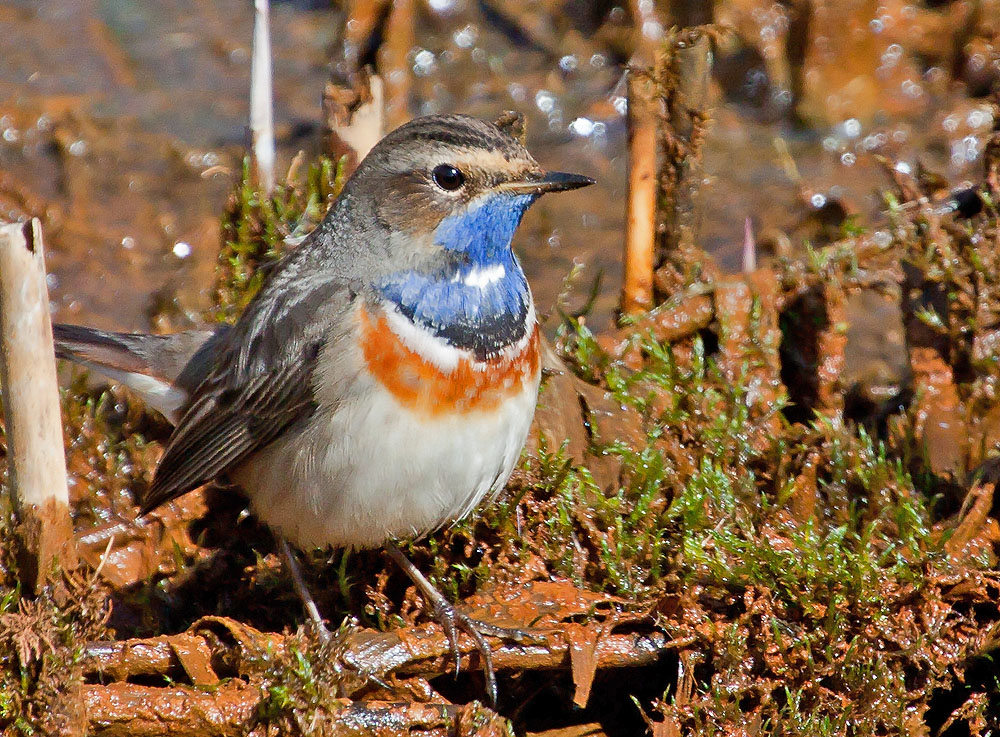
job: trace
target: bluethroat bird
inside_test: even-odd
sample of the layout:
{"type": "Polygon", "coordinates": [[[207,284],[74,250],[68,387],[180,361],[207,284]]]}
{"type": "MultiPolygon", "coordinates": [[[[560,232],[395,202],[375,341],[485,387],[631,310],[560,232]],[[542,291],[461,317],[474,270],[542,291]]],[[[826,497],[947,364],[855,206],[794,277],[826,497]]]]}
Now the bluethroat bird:
{"type": "Polygon", "coordinates": [[[521,452],[534,411],[540,379],[539,334],[531,293],[511,241],[525,211],[543,194],[591,185],[590,177],[543,171],[523,145],[497,126],[465,115],[418,118],[385,136],[362,161],[319,226],[276,265],[234,326],[162,336],[114,333],[67,325],[54,326],[58,355],[96,370],[130,387],[175,424],[151,485],[140,500],[142,514],[223,475],[244,488],[256,516],[276,531],[297,589],[315,623],[322,625],[287,543],[302,547],[384,548],[417,585],[442,625],[457,657],[457,630],[468,632],[481,652],[490,695],[495,701],[495,677],[484,635],[518,638],[524,634],[476,621],[457,611],[402,553],[393,541],[418,538],[464,517],[503,488],[521,452]]]}

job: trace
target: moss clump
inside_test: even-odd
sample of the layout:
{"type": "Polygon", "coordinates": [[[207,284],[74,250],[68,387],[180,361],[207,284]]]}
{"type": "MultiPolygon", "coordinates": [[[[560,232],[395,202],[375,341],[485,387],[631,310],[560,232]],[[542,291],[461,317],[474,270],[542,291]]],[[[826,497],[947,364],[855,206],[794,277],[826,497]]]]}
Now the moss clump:
{"type": "MultiPolygon", "coordinates": [[[[664,344],[647,335],[639,340],[640,366],[628,366],[606,351],[582,325],[569,321],[559,337],[563,355],[581,376],[640,417],[646,442],[632,445],[601,433],[599,420],[591,428],[590,457],[616,456],[622,462],[619,483],[602,488],[586,465],[570,461],[566,447],[542,447],[511,484],[507,496],[480,516],[413,548],[441,584],[458,597],[499,578],[566,576],[580,586],[619,595],[677,641],[683,679],[665,674],[662,697],[641,705],[650,720],[668,724],[685,734],[733,734],[738,725],[752,724],[767,734],[910,734],[916,725],[981,724],[1000,718],[1000,687],[983,681],[970,693],[959,688],[972,661],[993,646],[988,633],[999,627],[996,522],[988,516],[968,535],[979,542],[963,548],[949,542],[972,502],[958,516],[941,498],[944,480],[923,451],[916,406],[906,407],[906,394],[887,422],[848,422],[835,405],[798,408],[807,421],[790,422],[782,399],[762,405],[752,389],[762,365],[753,351],[763,343],[762,299],[748,306],[746,356],[739,372],[718,320],[706,331],[664,344]]],[[[869,247],[853,238],[815,251],[806,262],[777,264],[779,283],[792,298],[818,285],[830,292],[870,284],[872,264],[890,265],[913,251],[869,247]]],[[[955,369],[961,401],[991,408],[982,388],[996,384],[995,363],[967,363],[979,327],[949,328],[961,315],[962,289],[992,300],[988,282],[975,285],[968,269],[954,264],[948,269],[924,266],[931,279],[955,280],[952,318],[939,320],[940,353],[955,369]]],[[[827,319],[787,332],[831,350],[838,328],[827,319]]],[[[949,258],[971,258],[969,227],[954,229],[949,258]]],[[[827,401],[841,401],[845,386],[827,385],[827,401]]],[[[977,223],[982,232],[997,232],[994,213],[977,223]]],[[[978,488],[971,473],[959,491],[978,488]]]]}
{"type": "MultiPolygon", "coordinates": [[[[34,598],[25,597],[14,580],[13,545],[5,545],[3,551],[3,582],[0,586],[0,730],[6,735],[62,734],[82,731],[87,721],[78,692],[84,683],[80,659],[83,642],[108,638],[107,622],[110,615],[110,605],[94,580],[78,575],[63,575],[34,598]]],[[[14,540],[9,512],[5,509],[0,526],[2,540],[14,540]]]]}
{"type": "Polygon", "coordinates": [[[269,654],[258,659],[256,664],[263,694],[258,710],[257,718],[271,728],[279,728],[282,734],[310,735],[331,733],[338,714],[349,704],[340,697],[345,687],[357,686],[358,676],[343,669],[343,645],[351,627],[345,624],[324,644],[303,631],[287,638],[282,652],[269,654]]]}
{"type": "Polygon", "coordinates": [[[228,200],[222,222],[223,243],[219,256],[213,301],[216,305],[213,316],[216,320],[233,322],[259,288],[268,269],[287,248],[291,247],[320,221],[346,180],[346,157],[336,161],[323,157],[309,166],[303,181],[291,179],[277,186],[271,197],[264,197],[255,189],[251,175],[249,159],[244,160],[242,178],[228,200]]]}
{"type": "Polygon", "coordinates": [[[121,520],[134,520],[137,514],[134,501],[137,493],[149,484],[161,447],[160,442],[169,435],[169,426],[160,416],[148,410],[125,389],[119,386],[96,390],[89,389],[86,384],[86,371],[75,371],[72,381],[61,396],[67,464],[75,527],[79,533],[121,520]]]}

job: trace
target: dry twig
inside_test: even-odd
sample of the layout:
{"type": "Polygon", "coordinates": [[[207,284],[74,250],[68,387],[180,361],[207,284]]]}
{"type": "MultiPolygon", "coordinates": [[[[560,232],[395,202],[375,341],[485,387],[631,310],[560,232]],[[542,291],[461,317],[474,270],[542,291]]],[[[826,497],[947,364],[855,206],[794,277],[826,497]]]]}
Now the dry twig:
{"type": "Polygon", "coordinates": [[[250,125],[251,130],[253,158],[260,187],[265,195],[271,195],[275,184],[275,148],[272,93],[272,71],[269,20],[269,0],[254,0],[254,25],[251,70],[250,125]]]}
{"type": "Polygon", "coordinates": [[[656,227],[657,161],[655,83],[647,73],[631,69],[628,78],[628,158],[629,164],[624,288],[622,309],[625,314],[635,314],[650,309],[653,303],[653,277],[656,227]]]}
{"type": "Polygon", "coordinates": [[[68,492],[60,410],[45,271],[41,226],[37,218],[27,223],[0,226],[0,341],[2,348],[0,366],[10,463],[13,501],[21,522],[22,540],[28,559],[22,563],[26,589],[37,591],[45,583],[54,567],[73,568],[76,563],[68,501],[68,492]]]}

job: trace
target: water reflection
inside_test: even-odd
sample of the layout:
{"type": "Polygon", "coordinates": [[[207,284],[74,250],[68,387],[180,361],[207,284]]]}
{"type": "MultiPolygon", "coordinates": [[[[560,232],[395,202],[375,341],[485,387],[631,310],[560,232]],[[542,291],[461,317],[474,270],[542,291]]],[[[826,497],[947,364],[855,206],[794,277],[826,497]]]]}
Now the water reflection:
{"type": "MultiPolygon", "coordinates": [[[[138,5],[127,0],[31,2],[6,1],[0,28],[10,42],[0,63],[0,215],[41,215],[50,234],[51,267],[61,278],[54,296],[66,318],[125,328],[145,328],[152,293],[174,290],[183,309],[194,313],[204,301],[218,235],[217,218],[244,149],[252,4],[239,0],[204,3],[185,0],[138,5]]],[[[975,179],[985,138],[996,124],[989,103],[963,95],[947,68],[969,76],[971,89],[1000,76],[1000,58],[988,41],[972,37],[961,60],[948,59],[956,37],[949,25],[965,19],[962,2],[939,9],[853,5],[838,23],[799,16],[784,3],[716,3],[714,16],[737,30],[717,41],[716,107],[704,151],[706,178],[700,200],[700,242],[729,269],[739,269],[745,219],[765,239],[797,246],[817,232],[804,227],[812,216],[830,209],[878,221],[884,176],[870,154],[881,154],[912,170],[918,160],[954,179],[975,179]]],[[[626,100],[620,80],[635,37],[627,9],[605,3],[575,3],[562,15],[499,3],[428,0],[416,7],[415,45],[406,56],[413,114],[458,110],[490,118],[511,107],[528,114],[530,147],[545,166],[589,173],[599,184],[570,198],[544,200],[529,213],[517,242],[542,310],[549,310],[574,264],[583,264],[573,299],[582,304],[598,272],[606,277],[591,320],[598,328],[610,324],[617,302],[625,191],[626,100]]],[[[330,72],[371,51],[337,42],[343,11],[321,0],[276,1],[272,14],[280,171],[302,147],[313,152],[318,147],[319,99],[330,72]]],[[[647,18],[639,30],[646,39],[663,35],[663,24],[647,18]]]]}

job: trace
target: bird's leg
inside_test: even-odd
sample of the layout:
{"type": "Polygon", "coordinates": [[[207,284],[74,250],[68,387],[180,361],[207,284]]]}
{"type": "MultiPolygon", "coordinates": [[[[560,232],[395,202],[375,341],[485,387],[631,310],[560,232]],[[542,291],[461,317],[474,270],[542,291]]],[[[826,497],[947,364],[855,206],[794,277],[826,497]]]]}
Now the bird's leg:
{"type": "Polygon", "coordinates": [[[426,578],[395,544],[387,543],[386,548],[389,555],[411,579],[431,606],[435,620],[441,625],[448,639],[455,661],[456,676],[460,669],[460,654],[457,637],[458,630],[467,633],[473,640],[482,658],[487,690],[491,705],[495,706],[497,699],[497,686],[491,651],[483,636],[491,636],[520,643],[538,641],[537,636],[515,629],[504,628],[472,618],[456,609],[426,578]]]}
{"type": "MultiPolygon", "coordinates": [[[[292,578],[295,590],[303,604],[308,616],[315,628],[322,645],[327,645],[332,639],[332,635],[319,613],[318,608],[307,588],[294,552],[289,544],[283,537],[279,537],[282,553],[292,578]]],[[[363,678],[375,683],[379,686],[388,690],[392,688],[387,682],[374,674],[367,671],[364,667],[345,658],[345,663],[363,678]]]]}
{"type": "Polygon", "coordinates": [[[326,644],[330,641],[331,635],[319,613],[318,608],[307,588],[293,550],[289,544],[284,538],[280,537],[280,544],[283,556],[292,578],[295,590],[303,604],[307,614],[314,626],[322,643],[326,644]]]}

